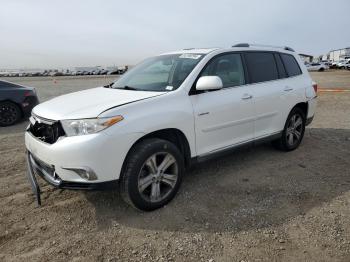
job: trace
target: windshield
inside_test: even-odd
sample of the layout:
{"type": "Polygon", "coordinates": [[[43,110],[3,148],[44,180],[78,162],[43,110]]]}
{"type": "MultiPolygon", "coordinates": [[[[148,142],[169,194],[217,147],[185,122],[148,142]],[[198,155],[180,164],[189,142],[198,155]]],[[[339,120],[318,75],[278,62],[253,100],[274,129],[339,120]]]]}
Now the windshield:
{"type": "Polygon", "coordinates": [[[174,54],[172,55],[165,55],[149,58],[139,64],[116,81],[111,87],[113,88],[133,90],[148,91],[171,91],[177,89],[183,82],[193,69],[203,57],[203,54],[174,54]]]}

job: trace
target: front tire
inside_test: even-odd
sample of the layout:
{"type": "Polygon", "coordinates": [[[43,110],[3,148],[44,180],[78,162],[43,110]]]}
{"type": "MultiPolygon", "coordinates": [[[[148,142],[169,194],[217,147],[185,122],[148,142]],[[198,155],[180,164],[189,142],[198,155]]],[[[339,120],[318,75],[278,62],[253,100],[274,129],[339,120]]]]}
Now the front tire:
{"type": "Polygon", "coordinates": [[[12,125],[18,122],[21,118],[21,111],[19,107],[15,104],[11,102],[7,101],[3,102],[0,102],[0,126],[2,126],[3,127],[12,125]]]}
{"type": "Polygon", "coordinates": [[[285,151],[291,151],[296,149],[300,144],[303,138],[305,130],[305,124],[306,120],[304,112],[300,109],[301,108],[295,107],[289,114],[284,127],[281,138],[275,141],[273,141],[273,145],[274,145],[279,149],[285,151]]]}
{"type": "Polygon", "coordinates": [[[145,211],[151,211],[159,208],[165,205],[174,198],[180,186],[184,170],[184,159],[177,147],[169,141],[153,138],[155,139],[145,139],[134,146],[129,153],[124,166],[120,181],[120,191],[123,198],[127,203],[138,209],[145,211]]]}

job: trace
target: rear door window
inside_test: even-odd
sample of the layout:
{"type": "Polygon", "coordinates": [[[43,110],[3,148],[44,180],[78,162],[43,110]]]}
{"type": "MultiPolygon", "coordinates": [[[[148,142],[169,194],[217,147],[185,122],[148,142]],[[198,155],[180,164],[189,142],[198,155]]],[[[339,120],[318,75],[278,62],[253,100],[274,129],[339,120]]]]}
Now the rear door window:
{"type": "Polygon", "coordinates": [[[267,81],[275,80],[279,78],[278,71],[275,59],[273,53],[265,52],[248,52],[246,53],[245,54],[245,59],[247,66],[248,71],[251,84],[252,83],[257,83],[267,81]]]}
{"type": "Polygon", "coordinates": [[[302,72],[298,64],[298,63],[294,57],[294,56],[287,54],[281,54],[281,57],[286,69],[288,76],[294,76],[302,74],[302,72]]]}

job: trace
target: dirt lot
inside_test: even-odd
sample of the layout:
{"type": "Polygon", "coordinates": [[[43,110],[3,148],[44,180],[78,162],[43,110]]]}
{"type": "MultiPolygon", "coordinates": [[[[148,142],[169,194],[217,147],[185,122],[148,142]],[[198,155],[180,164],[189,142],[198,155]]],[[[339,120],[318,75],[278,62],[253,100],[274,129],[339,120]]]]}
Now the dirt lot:
{"type": "MultiPolygon", "coordinates": [[[[177,197],[166,207],[151,213],[138,212],[123,203],[117,192],[84,192],[56,190],[43,183],[43,207],[36,207],[25,172],[23,131],[27,122],[21,123],[13,127],[0,129],[0,261],[64,261],[68,260],[85,261],[350,261],[350,92],[338,93],[320,93],[316,116],[312,125],[308,127],[302,144],[298,150],[288,153],[280,153],[268,144],[237,152],[231,155],[199,165],[187,173],[177,197]]],[[[55,80],[48,78],[11,78],[12,81],[36,87],[42,101],[57,95],[110,82],[112,78],[98,77],[84,78],[59,78],[55,80]]],[[[340,72],[313,73],[314,79],[323,87],[350,88],[350,72],[340,72]]]]}
{"type": "Polygon", "coordinates": [[[321,88],[335,88],[350,89],[350,71],[348,70],[336,70],[332,69],[334,70],[328,70],[324,72],[312,72],[311,74],[313,79],[319,84],[321,88]]]}

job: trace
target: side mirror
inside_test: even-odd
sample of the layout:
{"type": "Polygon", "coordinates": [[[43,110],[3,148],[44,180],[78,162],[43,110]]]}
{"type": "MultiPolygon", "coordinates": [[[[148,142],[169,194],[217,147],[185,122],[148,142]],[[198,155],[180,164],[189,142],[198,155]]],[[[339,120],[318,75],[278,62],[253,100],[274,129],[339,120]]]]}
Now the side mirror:
{"type": "Polygon", "coordinates": [[[203,76],[199,78],[196,85],[196,90],[202,91],[209,90],[215,90],[223,88],[223,84],[221,78],[217,76],[203,76]]]}

